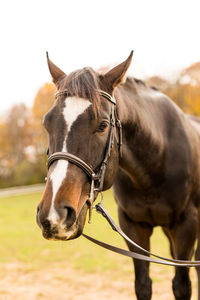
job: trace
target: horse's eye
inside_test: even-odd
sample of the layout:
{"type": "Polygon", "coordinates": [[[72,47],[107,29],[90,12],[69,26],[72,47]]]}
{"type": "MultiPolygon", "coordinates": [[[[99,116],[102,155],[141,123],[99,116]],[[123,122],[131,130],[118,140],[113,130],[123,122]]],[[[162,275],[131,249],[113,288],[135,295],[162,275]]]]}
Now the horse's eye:
{"type": "Polygon", "coordinates": [[[49,148],[47,148],[46,153],[48,157],[49,154],[49,148]]]}
{"type": "Polygon", "coordinates": [[[99,132],[104,132],[107,127],[108,127],[108,123],[104,121],[100,124],[100,125],[97,130],[99,132]]]}

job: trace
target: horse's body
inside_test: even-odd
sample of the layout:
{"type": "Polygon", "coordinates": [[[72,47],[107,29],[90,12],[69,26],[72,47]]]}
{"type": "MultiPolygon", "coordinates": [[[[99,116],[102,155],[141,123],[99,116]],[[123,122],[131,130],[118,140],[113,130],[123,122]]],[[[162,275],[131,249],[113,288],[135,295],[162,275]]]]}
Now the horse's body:
{"type": "MultiPolygon", "coordinates": [[[[123,132],[123,154],[120,159],[117,153],[117,147],[114,147],[107,168],[105,179],[104,190],[114,184],[114,193],[118,206],[120,224],[124,232],[137,243],[148,250],[150,249],[149,239],[155,226],[161,226],[169,239],[172,256],[177,259],[190,260],[192,255],[196,238],[200,236],[200,218],[199,214],[200,192],[200,124],[199,119],[185,114],[167,97],[158,91],[147,86],[142,82],[128,77],[123,85],[116,87],[122,79],[131,61],[131,56],[126,61],[106,74],[98,77],[99,88],[115,96],[117,104],[117,111],[122,124],[123,132]]],[[[41,202],[38,209],[38,222],[46,238],[61,239],[68,239],[77,237],[82,231],[87,209],[88,179],[79,168],[66,162],[55,162],[49,171],[46,188],[41,202]],[[59,183],[56,178],[57,171],[64,177],[59,183]]],[[[54,107],[48,114],[45,121],[50,137],[50,153],[67,150],[92,165],[94,170],[100,164],[104,152],[107,135],[105,121],[101,125],[98,130],[94,131],[96,119],[108,119],[110,108],[109,104],[101,100],[103,104],[99,110],[101,116],[91,118],[92,106],[88,103],[80,102],[82,107],[76,117],[63,118],[64,110],[71,102],[80,100],[67,96],[59,100],[54,107]],[[65,132],[69,131],[64,139],[64,133],[56,137],[55,132],[58,127],[65,132]],[[64,128],[64,120],[68,120],[68,127],[64,128]],[[96,140],[92,145],[91,135],[96,140]],[[89,123],[84,132],[83,126],[89,123]],[[79,140],[75,139],[78,133],[79,140]],[[101,151],[101,142],[104,146],[101,151]],[[87,133],[89,129],[92,133],[87,133]]],[[[149,276],[149,264],[135,259],[135,285],[138,300],[151,300],[151,280],[149,276]]],[[[173,290],[176,299],[190,299],[191,289],[188,269],[177,267],[173,283],[173,290]]],[[[72,95],[76,92],[71,92],[74,81],[63,81],[66,75],[50,61],[48,61],[51,73],[59,91],[66,87],[72,95]]],[[[81,83],[84,83],[84,71],[74,79],[80,78],[76,87],[81,98],[87,98],[80,89],[81,83]]],[[[200,259],[200,245],[198,244],[196,258],[200,259]]],[[[128,244],[130,250],[137,251],[132,246],[128,244]]],[[[91,84],[92,88],[98,87],[91,84]]]]}
{"type": "MultiPolygon", "coordinates": [[[[149,250],[149,239],[155,226],[161,226],[170,241],[172,257],[179,259],[190,259],[193,252],[194,243],[198,233],[199,221],[198,209],[200,201],[200,126],[199,119],[185,115],[170,99],[161,93],[131,79],[127,79],[126,83],[116,91],[116,98],[120,97],[124,100],[117,103],[123,103],[123,112],[120,116],[123,126],[124,145],[123,154],[118,172],[114,182],[114,192],[118,207],[120,224],[124,232],[141,246],[149,250]]],[[[148,274],[148,263],[135,260],[136,279],[135,283],[138,299],[150,299],[151,289],[151,281],[148,274]]],[[[176,299],[190,299],[190,284],[187,268],[177,268],[173,286],[176,299]]],[[[195,258],[199,258],[199,248],[195,258]]],[[[130,249],[134,251],[134,247],[129,245],[130,249]]]]}

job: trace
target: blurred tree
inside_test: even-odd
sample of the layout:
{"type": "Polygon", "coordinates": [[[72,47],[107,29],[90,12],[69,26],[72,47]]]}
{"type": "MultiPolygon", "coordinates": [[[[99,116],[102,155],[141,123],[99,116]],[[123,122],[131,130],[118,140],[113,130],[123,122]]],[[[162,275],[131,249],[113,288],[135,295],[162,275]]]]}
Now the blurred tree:
{"type": "Polygon", "coordinates": [[[53,85],[48,83],[40,88],[35,98],[32,110],[29,109],[23,104],[13,106],[5,117],[4,121],[0,120],[0,187],[3,187],[15,185],[20,185],[43,182],[46,174],[46,159],[47,137],[42,125],[42,120],[44,115],[52,105],[54,101],[54,97],[55,89],[53,85]]]}
{"type": "Polygon", "coordinates": [[[180,79],[179,77],[179,82],[182,84],[190,84],[192,86],[196,86],[200,84],[200,62],[198,62],[193,64],[181,72],[180,79]]]}
{"type": "Polygon", "coordinates": [[[195,63],[186,69],[182,71],[175,84],[168,86],[165,92],[171,98],[187,113],[192,114],[199,116],[200,116],[200,63],[195,63]]]}
{"type": "Polygon", "coordinates": [[[154,76],[146,80],[146,83],[150,86],[154,87],[168,95],[184,112],[195,115],[200,116],[200,62],[193,64],[181,72],[176,81],[172,83],[158,76],[154,76]]]}
{"type": "Polygon", "coordinates": [[[20,104],[12,107],[7,117],[6,122],[6,132],[5,132],[9,146],[12,150],[11,152],[10,150],[10,160],[12,161],[13,165],[19,163],[23,160],[25,156],[24,149],[31,144],[32,140],[32,132],[30,124],[31,114],[29,110],[24,104],[20,104]]]}
{"type": "Polygon", "coordinates": [[[32,110],[33,116],[32,125],[35,130],[34,129],[33,136],[34,145],[36,152],[36,153],[40,155],[46,151],[48,141],[47,140],[47,135],[42,125],[43,118],[46,113],[47,113],[51,106],[53,106],[56,89],[54,85],[50,83],[45,83],[39,90],[35,97],[33,106],[32,110]]]}
{"type": "Polygon", "coordinates": [[[54,85],[50,83],[45,83],[38,91],[34,100],[33,108],[32,109],[34,117],[39,119],[42,120],[42,119],[45,114],[50,108],[53,105],[54,101],[54,95],[56,91],[56,89],[54,85]]]}
{"type": "Polygon", "coordinates": [[[0,178],[2,181],[3,177],[6,181],[12,180],[14,170],[26,159],[25,150],[32,142],[32,132],[30,124],[30,112],[24,104],[19,104],[12,107],[5,119],[4,123],[1,123],[0,128],[1,137],[0,142],[0,149],[1,147],[0,156],[0,178]]]}

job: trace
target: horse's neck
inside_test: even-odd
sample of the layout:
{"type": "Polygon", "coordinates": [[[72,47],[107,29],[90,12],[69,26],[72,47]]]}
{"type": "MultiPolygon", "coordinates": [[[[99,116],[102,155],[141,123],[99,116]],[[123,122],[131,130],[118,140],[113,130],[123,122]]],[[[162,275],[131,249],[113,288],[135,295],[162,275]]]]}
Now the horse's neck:
{"type": "Polygon", "coordinates": [[[156,110],[152,102],[147,99],[139,97],[137,94],[132,97],[124,96],[121,103],[120,112],[120,116],[123,128],[123,155],[120,161],[120,167],[139,185],[147,185],[149,184],[152,171],[159,167],[160,162],[162,162],[164,143],[162,123],[160,119],[161,115],[156,110]]]}

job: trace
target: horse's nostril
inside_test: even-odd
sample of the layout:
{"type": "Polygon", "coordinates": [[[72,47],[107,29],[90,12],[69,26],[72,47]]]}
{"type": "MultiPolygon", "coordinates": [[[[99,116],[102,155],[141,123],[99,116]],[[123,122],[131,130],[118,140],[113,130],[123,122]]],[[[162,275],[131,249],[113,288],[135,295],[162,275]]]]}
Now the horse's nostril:
{"type": "Polygon", "coordinates": [[[64,206],[65,211],[66,209],[66,214],[65,223],[67,227],[71,227],[74,223],[76,220],[76,213],[74,209],[72,207],[64,206]]]}
{"type": "Polygon", "coordinates": [[[42,221],[41,223],[45,231],[46,230],[50,230],[51,226],[49,220],[45,219],[47,220],[42,221]]]}

